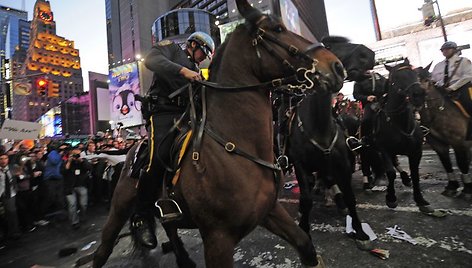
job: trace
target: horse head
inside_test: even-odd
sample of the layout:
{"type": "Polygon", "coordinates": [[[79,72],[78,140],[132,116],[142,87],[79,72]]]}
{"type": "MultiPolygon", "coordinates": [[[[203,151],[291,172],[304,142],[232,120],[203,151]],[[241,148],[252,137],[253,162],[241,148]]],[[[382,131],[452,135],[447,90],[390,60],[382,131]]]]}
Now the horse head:
{"type": "Polygon", "coordinates": [[[364,45],[358,44],[350,43],[348,39],[344,37],[334,36],[329,36],[322,39],[322,43],[330,50],[340,59],[347,71],[347,80],[358,81],[364,79],[366,71],[373,69],[375,62],[375,53],[370,49],[364,45]]]}
{"type": "Polygon", "coordinates": [[[415,109],[419,109],[423,106],[425,99],[425,91],[420,82],[419,81],[417,72],[413,69],[409,62],[408,58],[406,58],[403,63],[401,63],[393,67],[386,65],[385,64],[385,68],[389,71],[389,75],[387,87],[388,100],[394,103],[399,106],[403,103],[409,102],[413,105],[415,109]]]}
{"type": "Polygon", "coordinates": [[[340,60],[320,43],[314,44],[302,37],[288,30],[278,18],[264,14],[252,6],[245,0],[237,0],[236,3],[239,11],[246,21],[246,29],[249,36],[249,43],[252,47],[251,51],[246,51],[252,55],[256,54],[255,61],[251,66],[256,77],[261,81],[266,81],[296,75],[296,81],[292,85],[296,84],[301,85],[302,91],[308,90],[312,90],[320,88],[339,91],[342,87],[345,76],[345,70],[340,60]]]}
{"type": "Polygon", "coordinates": [[[427,91],[429,90],[431,83],[432,85],[431,78],[431,74],[429,70],[432,65],[432,62],[431,62],[425,67],[421,67],[421,66],[414,69],[417,74],[422,87],[427,91]]]}

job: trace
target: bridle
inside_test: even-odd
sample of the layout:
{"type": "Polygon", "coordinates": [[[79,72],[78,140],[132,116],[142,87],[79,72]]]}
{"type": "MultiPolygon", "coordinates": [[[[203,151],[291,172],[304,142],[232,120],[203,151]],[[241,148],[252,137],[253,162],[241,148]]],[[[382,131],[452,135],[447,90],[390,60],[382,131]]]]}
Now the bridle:
{"type": "MultiPolygon", "coordinates": [[[[390,116],[400,114],[404,112],[408,109],[409,105],[408,106],[408,101],[406,99],[402,103],[398,108],[392,110],[388,110],[385,108],[380,109],[384,112],[387,117],[387,122],[389,122],[393,123],[393,121],[391,121],[390,116]]],[[[391,72],[390,73],[388,81],[388,86],[392,88],[393,89],[395,89],[396,84],[393,80],[393,74],[401,70],[409,70],[413,71],[410,65],[406,66],[403,66],[391,72]]],[[[413,126],[411,127],[411,131],[405,132],[407,131],[403,131],[399,126],[399,130],[401,134],[408,137],[412,137],[415,132],[416,128],[417,125],[416,120],[413,119],[413,126]]],[[[420,81],[415,81],[410,84],[404,88],[398,87],[397,92],[400,93],[404,93],[409,91],[412,87],[416,85],[420,85],[420,81]]]]}
{"type": "MultiPolygon", "coordinates": [[[[401,70],[411,70],[413,71],[409,65],[407,66],[403,66],[394,71],[391,72],[388,79],[388,86],[392,88],[393,89],[395,89],[396,85],[395,81],[392,81],[393,74],[401,70]]],[[[408,105],[407,101],[404,101],[400,107],[399,108],[388,111],[384,108],[384,112],[389,115],[398,114],[402,112],[406,109],[408,105]]],[[[416,85],[420,85],[420,81],[415,81],[410,84],[404,88],[399,87],[397,88],[397,92],[403,94],[409,92],[409,91],[412,87],[416,85]]]]}
{"type": "Polygon", "coordinates": [[[200,114],[197,114],[196,106],[193,99],[194,91],[193,85],[188,86],[190,98],[190,118],[194,137],[193,142],[192,159],[195,167],[199,168],[200,152],[202,140],[204,132],[208,134],[211,138],[222,146],[228,153],[237,154],[261,166],[268,168],[277,172],[281,170],[279,164],[263,160],[246,152],[240,148],[234,143],[216,130],[206,122],[207,116],[207,111],[206,88],[210,89],[234,93],[244,91],[262,89],[266,89],[274,90],[278,88],[285,87],[290,91],[297,91],[303,95],[314,91],[315,84],[325,77],[322,73],[317,70],[318,61],[307,54],[311,51],[325,46],[320,43],[316,43],[309,46],[302,52],[296,46],[282,42],[274,35],[264,30],[260,26],[261,22],[269,17],[263,16],[256,24],[257,28],[254,39],[252,39],[252,45],[256,50],[256,54],[259,60],[261,60],[261,56],[259,48],[261,46],[271,55],[277,58],[291,73],[290,75],[253,85],[243,86],[223,86],[215,83],[204,81],[198,81],[201,101],[201,109],[200,114]],[[280,47],[287,51],[291,57],[299,58],[309,64],[310,68],[301,67],[296,68],[286,59],[275,50],[272,44],[280,47]]]}

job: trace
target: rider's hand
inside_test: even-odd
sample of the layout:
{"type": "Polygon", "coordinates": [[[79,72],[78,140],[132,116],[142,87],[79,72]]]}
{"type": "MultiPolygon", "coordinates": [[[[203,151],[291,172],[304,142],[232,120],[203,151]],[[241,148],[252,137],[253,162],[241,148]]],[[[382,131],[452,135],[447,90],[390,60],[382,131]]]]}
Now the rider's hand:
{"type": "Polygon", "coordinates": [[[372,95],[370,95],[367,97],[367,101],[370,102],[372,102],[376,100],[376,96],[372,95]]]}
{"type": "Polygon", "coordinates": [[[185,67],[183,67],[180,71],[179,73],[185,78],[190,81],[201,81],[202,79],[202,75],[201,77],[200,73],[193,71],[185,67]]]}

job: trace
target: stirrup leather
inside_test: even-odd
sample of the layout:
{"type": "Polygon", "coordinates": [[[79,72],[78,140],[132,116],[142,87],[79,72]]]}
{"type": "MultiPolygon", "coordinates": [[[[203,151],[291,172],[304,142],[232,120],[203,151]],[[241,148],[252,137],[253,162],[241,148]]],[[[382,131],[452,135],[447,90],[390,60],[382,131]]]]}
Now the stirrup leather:
{"type": "Polygon", "coordinates": [[[158,210],[158,217],[162,224],[163,223],[178,220],[182,218],[182,211],[180,207],[176,201],[168,198],[169,199],[162,199],[158,200],[155,202],[155,206],[158,210]],[[168,208],[167,210],[162,208],[168,208]]]}

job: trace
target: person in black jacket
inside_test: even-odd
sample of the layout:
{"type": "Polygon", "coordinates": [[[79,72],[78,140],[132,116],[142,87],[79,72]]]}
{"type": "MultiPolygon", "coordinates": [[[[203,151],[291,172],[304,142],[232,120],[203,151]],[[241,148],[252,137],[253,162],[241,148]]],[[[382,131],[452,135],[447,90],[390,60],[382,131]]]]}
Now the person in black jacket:
{"type": "Polygon", "coordinates": [[[154,208],[155,201],[159,199],[159,195],[166,170],[159,160],[157,156],[165,162],[169,161],[169,152],[177,132],[168,133],[177,119],[178,120],[184,112],[188,102],[187,91],[172,97],[170,95],[191,82],[203,80],[197,65],[207,58],[211,58],[215,48],[214,42],[208,34],[201,32],[195,32],[188,37],[184,51],[178,44],[168,40],[163,40],[154,45],[145,58],[144,63],[147,68],[154,72],[153,81],[149,90],[147,99],[149,103],[147,113],[143,115],[148,124],[149,154],[148,164],[142,171],[139,179],[136,209],[131,221],[132,231],[136,240],[146,248],[156,248],[157,240],[155,235],[154,208]]]}
{"type": "Polygon", "coordinates": [[[91,169],[91,165],[86,160],[81,158],[79,149],[74,149],[70,151],[69,157],[65,165],[64,184],[64,190],[67,202],[69,218],[74,229],[78,228],[80,223],[79,214],[84,218],[87,208],[88,197],[87,188],[87,181],[89,177],[89,173],[91,169]],[[77,206],[79,203],[79,209],[77,206]]]}

